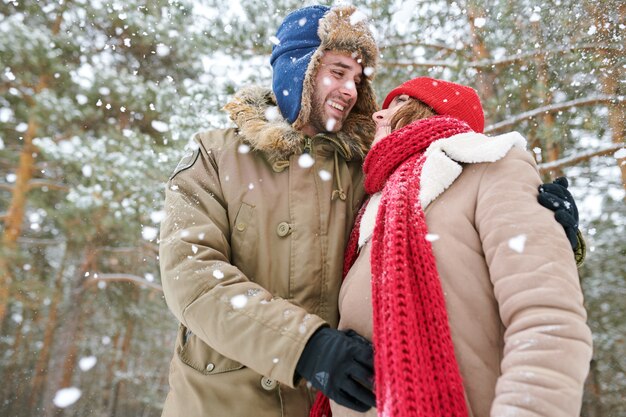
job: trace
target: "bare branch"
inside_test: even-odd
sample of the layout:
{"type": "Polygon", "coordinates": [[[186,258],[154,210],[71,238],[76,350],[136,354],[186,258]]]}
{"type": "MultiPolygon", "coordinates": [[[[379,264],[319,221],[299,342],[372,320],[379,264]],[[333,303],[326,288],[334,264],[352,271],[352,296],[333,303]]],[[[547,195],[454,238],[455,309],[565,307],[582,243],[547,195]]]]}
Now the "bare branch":
{"type": "Polygon", "coordinates": [[[13,191],[14,187],[14,186],[7,183],[0,183],[0,190],[5,190],[11,192],[13,191]]]}
{"type": "Polygon", "coordinates": [[[600,44],[585,44],[583,45],[574,45],[557,48],[541,50],[531,51],[494,60],[483,60],[472,63],[468,63],[467,66],[476,68],[493,67],[498,67],[507,66],[520,61],[528,62],[533,58],[570,52],[592,50],[610,50],[623,51],[623,46],[600,44]]]}
{"type": "Polygon", "coordinates": [[[102,251],[118,253],[137,253],[138,249],[138,248],[133,246],[129,247],[121,247],[103,246],[105,247],[100,247],[96,249],[98,251],[102,251]]]}
{"type": "MultiPolygon", "coordinates": [[[[68,192],[70,187],[62,183],[56,182],[51,180],[41,179],[35,179],[29,181],[27,185],[27,192],[35,188],[45,188],[59,190],[68,192]]],[[[7,183],[0,183],[0,190],[4,190],[12,192],[15,186],[7,183]]]]}
{"type": "Polygon", "coordinates": [[[553,113],[575,107],[589,106],[601,103],[607,104],[612,102],[623,101],[623,97],[619,96],[614,96],[602,95],[600,96],[583,98],[560,103],[557,103],[535,109],[525,112],[506,120],[490,125],[485,128],[485,133],[491,133],[499,131],[512,126],[522,121],[544,114],[553,113]]]}
{"type": "Polygon", "coordinates": [[[15,85],[13,82],[9,81],[5,81],[1,83],[0,84],[0,93],[3,94],[15,85]]]}
{"type": "Polygon", "coordinates": [[[65,191],[69,191],[69,186],[65,185],[65,184],[49,180],[43,179],[36,179],[29,181],[27,187],[29,191],[34,188],[45,188],[58,190],[65,191]]]}
{"type": "Polygon", "coordinates": [[[158,256],[159,252],[159,246],[156,244],[149,242],[143,242],[142,245],[142,247],[150,253],[156,256],[158,256]]]}
{"type": "Polygon", "coordinates": [[[91,279],[85,281],[84,285],[87,286],[95,284],[98,282],[128,282],[140,286],[144,286],[148,288],[159,292],[163,292],[162,286],[158,284],[148,281],[145,279],[136,275],[119,273],[101,274],[103,273],[95,273],[91,279]]]}
{"type": "Polygon", "coordinates": [[[387,49],[395,49],[408,46],[432,48],[446,51],[453,52],[457,51],[456,48],[440,44],[429,43],[421,42],[401,42],[392,44],[384,45],[379,48],[381,52],[387,49]]]}
{"type": "Polygon", "coordinates": [[[158,256],[158,245],[153,245],[156,249],[142,243],[138,246],[130,247],[114,247],[110,246],[100,247],[96,250],[100,252],[106,252],[120,254],[129,254],[134,255],[140,253],[145,256],[150,258],[158,256]]]}
{"type": "MultiPolygon", "coordinates": [[[[594,50],[605,50],[623,51],[624,47],[616,45],[598,44],[585,44],[583,45],[575,45],[558,48],[537,50],[501,58],[496,60],[490,59],[486,59],[473,62],[466,62],[462,63],[454,60],[446,61],[430,61],[412,62],[390,61],[382,62],[380,65],[392,67],[425,67],[429,68],[436,67],[447,67],[459,70],[461,64],[465,67],[477,68],[500,67],[508,66],[521,61],[526,62],[533,58],[540,56],[545,56],[579,51],[594,50]]],[[[464,51],[462,49],[455,51],[464,51]]]]}
{"type": "Polygon", "coordinates": [[[539,170],[542,174],[552,170],[560,169],[569,166],[575,165],[583,161],[587,161],[596,156],[605,156],[616,152],[621,149],[624,149],[626,145],[622,144],[614,144],[600,149],[578,154],[565,158],[554,161],[543,163],[538,165],[539,170]]]}
{"type": "Polygon", "coordinates": [[[50,239],[36,238],[18,237],[18,244],[29,244],[45,246],[48,245],[54,245],[58,246],[66,243],[66,239],[50,239]]]}
{"type": "Polygon", "coordinates": [[[460,63],[453,61],[431,61],[411,62],[389,61],[383,61],[379,65],[390,67],[400,67],[404,68],[411,67],[424,67],[428,68],[439,67],[448,67],[458,69],[460,63]]]}

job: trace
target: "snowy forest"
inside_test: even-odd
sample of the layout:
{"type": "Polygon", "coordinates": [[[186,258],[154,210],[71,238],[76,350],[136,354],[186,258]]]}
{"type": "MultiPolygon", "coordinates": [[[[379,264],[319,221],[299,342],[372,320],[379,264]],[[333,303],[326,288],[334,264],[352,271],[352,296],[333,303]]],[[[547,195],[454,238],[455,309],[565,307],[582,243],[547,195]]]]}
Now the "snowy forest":
{"type": "MultiPolygon", "coordinates": [[[[252,84],[270,85],[272,37],[285,14],[309,2],[290,0],[263,1],[167,0],[0,0],[0,379],[0,416],[160,416],[167,389],[167,381],[177,325],[163,298],[158,269],[158,231],[163,215],[164,185],[196,131],[230,125],[222,107],[237,89],[252,84]]],[[[380,47],[380,66],[374,83],[379,99],[400,82],[424,74],[476,87],[485,107],[487,135],[516,130],[526,137],[546,182],[566,174],[580,211],[580,227],[587,243],[587,259],[579,271],[594,340],[594,354],[584,394],[583,417],[626,416],[626,112],[626,39],[626,3],[622,0],[370,0],[353,3],[368,17],[380,47]]]]}

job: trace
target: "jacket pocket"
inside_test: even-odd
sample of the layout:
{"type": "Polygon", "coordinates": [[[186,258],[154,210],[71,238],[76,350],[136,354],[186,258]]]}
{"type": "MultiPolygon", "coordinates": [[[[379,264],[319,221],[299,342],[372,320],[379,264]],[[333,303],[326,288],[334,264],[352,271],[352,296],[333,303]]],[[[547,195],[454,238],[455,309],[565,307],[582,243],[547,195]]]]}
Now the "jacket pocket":
{"type": "Polygon", "coordinates": [[[206,375],[216,374],[241,369],[245,366],[240,363],[230,359],[222,355],[203,342],[202,340],[192,333],[183,325],[179,325],[179,331],[177,339],[177,347],[176,351],[181,361],[196,371],[206,375]]]}
{"type": "Polygon", "coordinates": [[[254,271],[256,264],[258,237],[258,231],[255,213],[255,206],[242,202],[232,226],[231,239],[231,251],[232,263],[242,270],[244,274],[249,275],[254,271]]]}

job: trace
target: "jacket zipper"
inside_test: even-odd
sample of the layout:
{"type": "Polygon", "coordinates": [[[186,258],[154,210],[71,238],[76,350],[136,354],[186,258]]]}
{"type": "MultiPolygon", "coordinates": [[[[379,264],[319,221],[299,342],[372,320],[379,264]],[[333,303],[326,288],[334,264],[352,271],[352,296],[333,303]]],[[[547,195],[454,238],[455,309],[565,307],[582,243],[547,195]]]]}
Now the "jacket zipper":
{"type": "Polygon", "coordinates": [[[309,137],[305,137],[305,142],[304,151],[302,152],[310,154],[312,150],[312,139],[309,137]]]}

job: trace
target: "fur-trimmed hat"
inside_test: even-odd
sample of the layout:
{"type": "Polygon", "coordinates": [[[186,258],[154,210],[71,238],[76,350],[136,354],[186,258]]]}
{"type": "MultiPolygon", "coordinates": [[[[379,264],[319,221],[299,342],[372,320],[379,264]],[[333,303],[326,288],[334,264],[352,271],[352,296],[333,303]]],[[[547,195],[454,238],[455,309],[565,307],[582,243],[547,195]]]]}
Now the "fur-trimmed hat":
{"type": "Polygon", "coordinates": [[[315,77],[324,51],[330,50],[347,53],[354,57],[364,68],[364,76],[362,81],[357,87],[358,98],[342,129],[346,131],[358,124],[361,130],[373,112],[377,110],[376,99],[371,84],[375,71],[378,54],[378,49],[364,15],[353,6],[341,6],[330,8],[319,5],[301,8],[291,13],[286,17],[276,33],[277,41],[273,49],[270,61],[273,68],[273,81],[272,86],[281,114],[296,129],[301,129],[309,122],[315,77]]]}
{"type": "Polygon", "coordinates": [[[484,115],[482,106],[478,95],[475,90],[469,87],[451,82],[425,77],[418,77],[402,84],[391,91],[384,100],[382,108],[386,109],[395,97],[404,94],[419,100],[431,107],[437,114],[453,116],[467,123],[475,132],[482,133],[484,128],[484,115]]]}

